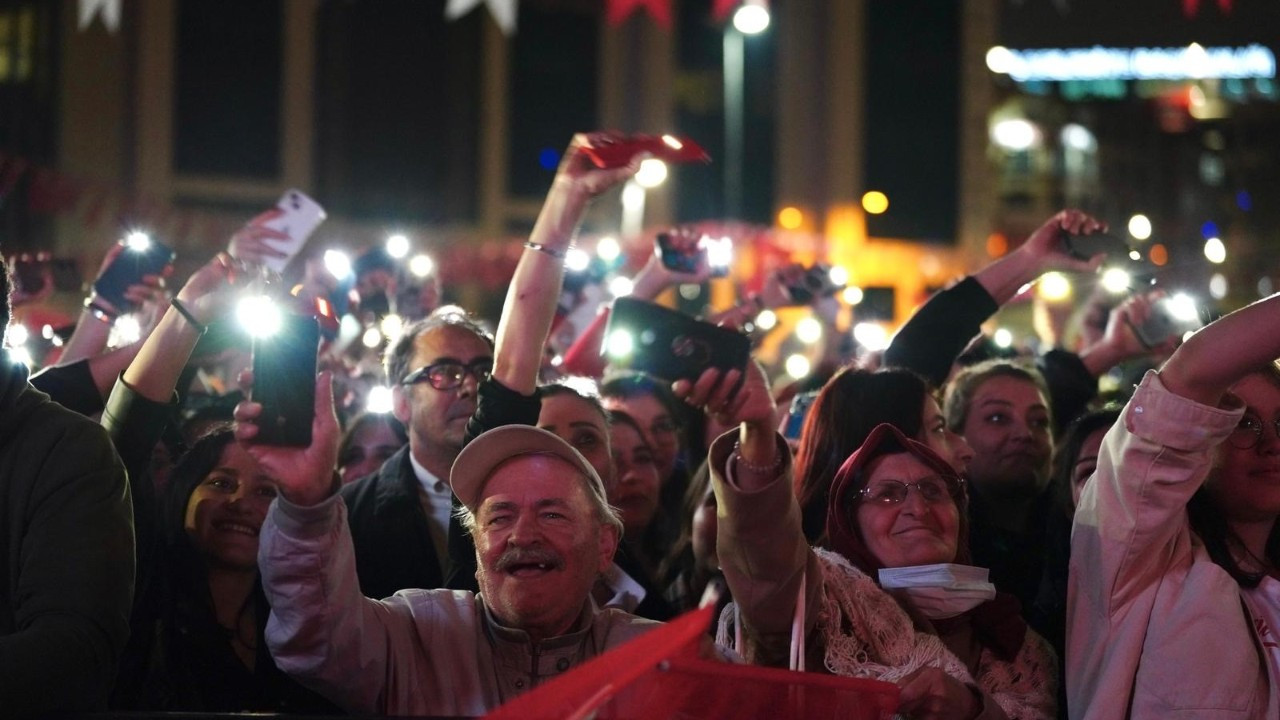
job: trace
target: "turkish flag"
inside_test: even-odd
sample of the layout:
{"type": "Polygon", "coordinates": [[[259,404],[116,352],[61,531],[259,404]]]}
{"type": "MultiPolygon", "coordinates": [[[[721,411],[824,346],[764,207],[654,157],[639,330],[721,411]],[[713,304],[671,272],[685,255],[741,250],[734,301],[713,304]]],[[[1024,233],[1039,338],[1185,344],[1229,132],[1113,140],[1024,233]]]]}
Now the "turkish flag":
{"type": "Polygon", "coordinates": [[[714,0],[712,12],[713,19],[718,22],[726,20],[735,7],[740,3],[740,0],[714,0]]]}
{"type": "Polygon", "coordinates": [[[632,13],[641,8],[646,9],[657,24],[664,29],[669,31],[672,26],[671,0],[607,0],[607,11],[606,18],[609,24],[617,26],[627,19],[632,13]]]}

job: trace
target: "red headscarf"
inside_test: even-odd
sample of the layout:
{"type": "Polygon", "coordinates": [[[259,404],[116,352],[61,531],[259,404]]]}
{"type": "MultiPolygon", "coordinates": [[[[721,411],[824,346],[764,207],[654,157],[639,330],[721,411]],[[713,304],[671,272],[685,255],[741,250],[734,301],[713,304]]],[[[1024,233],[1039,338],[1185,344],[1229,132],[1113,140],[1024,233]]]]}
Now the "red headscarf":
{"type": "MultiPolygon", "coordinates": [[[[971,561],[968,544],[968,499],[965,482],[950,464],[926,445],[905,435],[895,426],[885,423],[874,428],[860,447],[846,459],[833,478],[827,509],[826,532],[829,547],[878,582],[878,571],[886,566],[867,547],[857,522],[855,508],[861,490],[869,479],[865,470],[874,459],[886,455],[906,452],[939,475],[951,488],[958,511],[959,521],[956,556],[951,562],[968,565],[971,561]]],[[[1017,599],[1004,593],[998,593],[997,597],[966,613],[980,639],[1007,660],[1012,660],[1021,646],[1026,630],[1017,599]]]]}

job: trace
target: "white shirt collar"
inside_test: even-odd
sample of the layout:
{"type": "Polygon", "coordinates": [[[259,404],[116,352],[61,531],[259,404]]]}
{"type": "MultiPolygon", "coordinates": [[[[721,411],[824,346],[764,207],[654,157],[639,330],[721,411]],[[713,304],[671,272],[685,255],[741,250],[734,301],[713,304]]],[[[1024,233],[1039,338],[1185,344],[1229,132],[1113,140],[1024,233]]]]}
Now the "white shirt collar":
{"type": "Polygon", "coordinates": [[[451,491],[446,481],[440,479],[418,462],[410,451],[409,456],[415,476],[428,496],[435,497],[447,497],[451,495],[451,491]]]}

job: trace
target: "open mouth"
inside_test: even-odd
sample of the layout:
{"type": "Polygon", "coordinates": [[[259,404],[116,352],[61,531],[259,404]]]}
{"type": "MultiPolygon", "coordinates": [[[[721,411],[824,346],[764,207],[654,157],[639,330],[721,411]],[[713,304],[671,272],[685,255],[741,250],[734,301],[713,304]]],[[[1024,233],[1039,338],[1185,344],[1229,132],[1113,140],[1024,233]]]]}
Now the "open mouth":
{"type": "Polygon", "coordinates": [[[540,577],[557,569],[553,564],[547,563],[522,563],[518,564],[514,564],[507,568],[507,573],[515,577],[524,578],[540,577]]]}
{"type": "Polygon", "coordinates": [[[254,538],[258,537],[259,533],[258,529],[246,524],[232,521],[219,521],[213,523],[213,528],[220,532],[239,534],[254,538]]]}

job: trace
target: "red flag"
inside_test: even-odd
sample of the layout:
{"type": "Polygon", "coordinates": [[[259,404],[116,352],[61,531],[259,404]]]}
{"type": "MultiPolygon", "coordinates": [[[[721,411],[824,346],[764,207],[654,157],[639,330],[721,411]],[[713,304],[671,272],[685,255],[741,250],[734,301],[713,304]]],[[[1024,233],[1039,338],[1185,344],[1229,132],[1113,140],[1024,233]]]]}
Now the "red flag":
{"type": "Polygon", "coordinates": [[[652,718],[723,717],[772,719],[835,718],[846,720],[888,720],[898,706],[898,687],[884,682],[702,660],[696,656],[714,607],[708,604],[599,657],[494,710],[486,718],[501,720],[532,718],[652,718]]]}
{"type": "Polygon", "coordinates": [[[729,18],[731,13],[741,0],[714,0],[712,12],[713,19],[718,22],[722,22],[729,18]]]}
{"type": "Polygon", "coordinates": [[[606,20],[610,24],[615,26],[623,23],[636,9],[645,8],[659,26],[666,30],[670,30],[672,26],[672,17],[670,0],[608,0],[606,20]]]}

